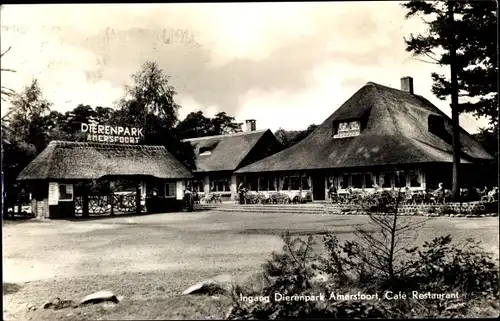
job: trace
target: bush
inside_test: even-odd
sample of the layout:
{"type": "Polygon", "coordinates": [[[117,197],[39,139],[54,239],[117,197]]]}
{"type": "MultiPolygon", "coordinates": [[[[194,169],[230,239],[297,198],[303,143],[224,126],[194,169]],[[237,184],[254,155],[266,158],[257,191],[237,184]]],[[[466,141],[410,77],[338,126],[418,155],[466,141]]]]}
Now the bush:
{"type": "Polygon", "coordinates": [[[430,206],[428,207],[426,212],[429,214],[433,214],[437,212],[437,210],[435,206],[430,206]]]}
{"type": "Polygon", "coordinates": [[[263,269],[263,285],[256,291],[236,287],[233,297],[234,305],[227,318],[232,319],[274,319],[315,317],[332,318],[383,318],[436,317],[455,317],[468,315],[472,303],[477,304],[486,300],[498,300],[498,268],[492,257],[481,250],[478,243],[470,240],[462,246],[452,245],[450,236],[438,237],[420,247],[405,248],[406,259],[394,264],[394,274],[392,278],[386,273],[384,264],[378,267],[369,264],[367,257],[373,256],[373,251],[359,242],[349,241],[340,244],[334,235],[328,234],[323,237],[323,242],[326,252],[323,256],[315,254],[312,249],[314,242],[311,235],[306,242],[299,237],[293,239],[288,232],[282,236],[284,242],[283,253],[274,253],[263,269]],[[330,300],[329,293],[383,293],[388,290],[408,292],[412,291],[438,293],[460,293],[459,298],[421,301],[411,300],[375,301],[363,300],[330,300]],[[303,298],[325,294],[323,300],[278,301],[274,298],[275,293],[303,298]],[[240,294],[246,296],[255,295],[270,298],[266,301],[247,304],[238,300],[240,294]],[[328,275],[327,280],[318,280],[319,274],[328,275]]]}
{"type": "Polygon", "coordinates": [[[445,206],[440,207],[438,213],[441,215],[447,215],[454,214],[458,214],[456,210],[452,207],[447,205],[443,205],[445,206]]]}

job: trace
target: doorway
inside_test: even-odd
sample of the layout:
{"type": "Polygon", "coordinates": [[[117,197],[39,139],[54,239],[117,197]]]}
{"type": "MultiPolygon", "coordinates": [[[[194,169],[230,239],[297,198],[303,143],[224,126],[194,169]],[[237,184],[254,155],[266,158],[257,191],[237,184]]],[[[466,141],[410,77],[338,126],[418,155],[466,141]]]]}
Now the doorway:
{"type": "Polygon", "coordinates": [[[311,180],[312,178],[313,196],[313,201],[324,201],[325,199],[325,180],[324,176],[320,175],[312,175],[311,180]]]}

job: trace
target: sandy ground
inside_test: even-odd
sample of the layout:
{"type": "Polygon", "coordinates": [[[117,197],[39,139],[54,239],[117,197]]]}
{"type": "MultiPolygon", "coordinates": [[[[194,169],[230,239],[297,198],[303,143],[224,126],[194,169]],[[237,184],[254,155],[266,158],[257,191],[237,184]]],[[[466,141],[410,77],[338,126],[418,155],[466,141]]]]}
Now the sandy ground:
{"type": "MultiPolygon", "coordinates": [[[[179,292],[203,278],[223,273],[242,275],[256,271],[272,251],[280,250],[282,243],[278,235],[287,229],[303,234],[320,232],[328,230],[336,232],[340,239],[353,238],[352,232],[356,223],[368,226],[368,218],[364,216],[339,216],[310,214],[228,213],[208,211],[204,212],[160,214],[131,217],[119,217],[76,222],[64,221],[5,223],[3,227],[3,282],[15,284],[14,293],[4,294],[4,319],[25,319],[16,313],[27,303],[42,304],[55,296],[70,296],[75,299],[98,290],[120,288],[121,294],[136,300],[145,300],[161,282],[162,294],[166,296],[179,292]]],[[[463,241],[470,236],[482,241],[485,249],[494,253],[498,259],[498,218],[467,219],[463,218],[433,218],[428,221],[419,236],[417,243],[442,235],[451,234],[456,241],[463,241]]]]}

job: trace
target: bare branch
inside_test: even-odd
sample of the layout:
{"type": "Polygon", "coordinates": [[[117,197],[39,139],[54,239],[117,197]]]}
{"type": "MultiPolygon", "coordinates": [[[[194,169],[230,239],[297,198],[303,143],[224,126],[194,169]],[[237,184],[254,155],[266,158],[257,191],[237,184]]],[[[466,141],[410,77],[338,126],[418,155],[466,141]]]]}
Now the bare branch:
{"type": "Polygon", "coordinates": [[[411,59],[419,61],[430,64],[432,64],[436,65],[438,63],[427,61],[422,59],[416,58],[411,58],[411,59]]]}
{"type": "MultiPolygon", "coordinates": [[[[439,60],[434,57],[433,57],[428,53],[430,52],[424,52],[422,53],[430,59],[434,61],[438,64],[440,64],[439,60]]],[[[431,51],[430,51],[431,53],[433,52],[431,51]]]]}
{"type": "Polygon", "coordinates": [[[15,70],[11,69],[3,69],[2,67],[1,71],[4,72],[2,71],[11,72],[17,72],[15,70]]]}
{"type": "Polygon", "coordinates": [[[10,45],[9,47],[5,52],[1,53],[0,58],[4,56],[4,55],[10,51],[11,47],[10,45]]]}

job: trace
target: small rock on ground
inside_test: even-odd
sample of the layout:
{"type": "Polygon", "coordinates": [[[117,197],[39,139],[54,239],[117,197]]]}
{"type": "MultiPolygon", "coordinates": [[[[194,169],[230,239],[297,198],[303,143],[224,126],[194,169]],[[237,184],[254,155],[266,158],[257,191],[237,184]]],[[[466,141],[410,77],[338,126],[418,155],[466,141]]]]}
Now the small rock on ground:
{"type": "Polygon", "coordinates": [[[94,304],[104,302],[108,302],[119,303],[119,301],[117,297],[110,291],[101,291],[94,293],[87,296],[83,299],[81,300],[80,305],[90,304],[94,304]]]}
{"type": "Polygon", "coordinates": [[[224,286],[214,280],[210,279],[211,280],[205,280],[198,283],[190,287],[183,292],[182,295],[199,294],[204,294],[211,295],[222,294],[226,292],[226,290],[224,286]]]}

